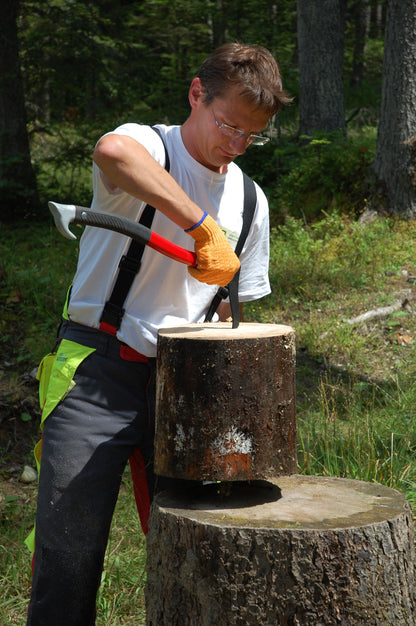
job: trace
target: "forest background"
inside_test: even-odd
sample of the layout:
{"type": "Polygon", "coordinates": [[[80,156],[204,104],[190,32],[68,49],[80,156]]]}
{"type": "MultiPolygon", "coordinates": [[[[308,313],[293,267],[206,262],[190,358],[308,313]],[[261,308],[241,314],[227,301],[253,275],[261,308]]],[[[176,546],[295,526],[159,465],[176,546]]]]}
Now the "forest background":
{"type": "Polygon", "coordinates": [[[285,86],[295,101],[273,120],[273,142],[261,150],[249,150],[239,162],[267,190],[274,222],[312,210],[314,215],[336,203],[360,212],[364,198],[375,197],[375,208],[412,216],[415,210],[414,178],[415,74],[415,6],[410,0],[297,0],[242,0],[151,0],[137,1],[5,0],[0,6],[0,22],[3,35],[0,40],[0,220],[12,222],[35,212],[37,221],[47,216],[46,201],[54,193],[62,200],[88,204],[91,198],[90,167],[92,146],[103,133],[126,121],[182,123],[188,114],[187,89],[207,53],[224,41],[237,40],[261,44],[270,49],[281,65],[285,86]],[[305,186],[307,194],[315,190],[315,199],[304,198],[305,186]]]}
{"type": "MultiPolygon", "coordinates": [[[[295,100],[273,120],[271,143],[260,148],[252,147],[237,162],[263,187],[269,199],[271,218],[271,296],[245,307],[245,319],[292,325],[297,336],[297,403],[299,472],[376,481],[403,491],[416,512],[416,358],[414,354],[416,278],[414,138],[416,134],[416,6],[412,0],[152,0],[139,1],[5,0],[0,5],[0,529],[0,622],[21,623],[30,588],[29,558],[21,542],[33,523],[36,484],[21,482],[23,467],[33,466],[32,447],[38,436],[39,415],[33,374],[40,359],[52,346],[65,294],[76,264],[77,242],[68,242],[56,232],[47,208],[48,200],[89,205],[91,198],[91,154],[98,137],[124,122],[181,124],[188,114],[187,87],[207,53],[226,40],[265,44],[279,60],[285,87],[295,100]]],[[[145,554],[135,513],[129,478],[123,484],[99,597],[99,622],[104,624],[141,623],[145,554]]]]}

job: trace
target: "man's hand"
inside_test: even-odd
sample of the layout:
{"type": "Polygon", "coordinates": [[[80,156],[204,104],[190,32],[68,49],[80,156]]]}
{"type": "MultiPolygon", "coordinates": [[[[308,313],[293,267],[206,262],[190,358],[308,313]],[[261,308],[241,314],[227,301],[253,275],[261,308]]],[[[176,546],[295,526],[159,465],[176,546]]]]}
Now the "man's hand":
{"type": "Polygon", "coordinates": [[[201,282],[223,286],[227,285],[231,280],[240,267],[240,263],[237,257],[220,228],[216,223],[209,215],[205,215],[202,221],[197,225],[185,231],[195,240],[195,252],[197,256],[197,268],[189,267],[188,270],[191,275],[201,282]]]}

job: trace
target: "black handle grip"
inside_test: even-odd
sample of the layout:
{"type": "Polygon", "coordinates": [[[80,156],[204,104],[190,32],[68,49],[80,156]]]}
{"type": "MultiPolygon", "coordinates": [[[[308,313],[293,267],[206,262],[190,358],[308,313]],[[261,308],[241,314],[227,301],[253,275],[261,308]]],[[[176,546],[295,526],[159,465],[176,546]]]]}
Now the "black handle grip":
{"type": "Polygon", "coordinates": [[[132,237],[144,245],[148,244],[152,235],[152,231],[141,224],[124,217],[110,214],[91,211],[78,206],[77,205],[75,215],[74,222],[83,225],[94,226],[114,231],[127,236],[132,237]]]}

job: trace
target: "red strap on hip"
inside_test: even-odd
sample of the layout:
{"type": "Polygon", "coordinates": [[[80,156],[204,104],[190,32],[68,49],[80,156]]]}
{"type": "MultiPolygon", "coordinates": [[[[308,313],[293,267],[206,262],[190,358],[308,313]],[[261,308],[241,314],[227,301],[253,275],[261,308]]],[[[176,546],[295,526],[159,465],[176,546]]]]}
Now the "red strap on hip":
{"type": "Polygon", "coordinates": [[[117,328],[114,326],[106,322],[102,321],[100,323],[100,330],[108,334],[115,336],[117,335],[117,328]]]}
{"type": "Polygon", "coordinates": [[[148,363],[148,357],[138,352],[129,346],[123,344],[120,348],[120,357],[125,360],[135,362],[139,362],[148,363]]]}
{"type": "MultiPolygon", "coordinates": [[[[129,346],[125,345],[120,345],[120,357],[126,361],[148,363],[148,357],[140,353],[134,349],[129,346]]],[[[104,332],[113,336],[117,336],[117,328],[107,322],[101,321],[100,326],[100,330],[104,332]]]]}

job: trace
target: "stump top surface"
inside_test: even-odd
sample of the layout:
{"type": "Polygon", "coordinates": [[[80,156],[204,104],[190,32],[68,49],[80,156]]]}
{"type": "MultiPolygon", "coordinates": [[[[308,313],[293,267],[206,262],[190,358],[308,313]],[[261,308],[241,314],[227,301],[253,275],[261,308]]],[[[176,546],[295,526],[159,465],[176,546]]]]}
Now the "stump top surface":
{"type": "Polygon", "coordinates": [[[247,323],[240,323],[238,327],[233,329],[231,323],[225,322],[218,322],[216,323],[193,323],[175,327],[160,329],[158,334],[162,337],[177,339],[220,340],[247,339],[252,339],[264,337],[268,337],[283,336],[294,333],[294,329],[290,326],[277,324],[247,323]]]}
{"type": "Polygon", "coordinates": [[[393,519],[407,510],[408,504],[403,494],[386,486],[354,480],[311,476],[290,475],[278,477],[268,481],[254,481],[250,483],[225,483],[231,493],[222,495],[220,485],[208,485],[188,491],[174,492],[163,492],[156,497],[156,505],[170,512],[204,523],[229,527],[248,527],[320,529],[352,528],[393,519]]]}

